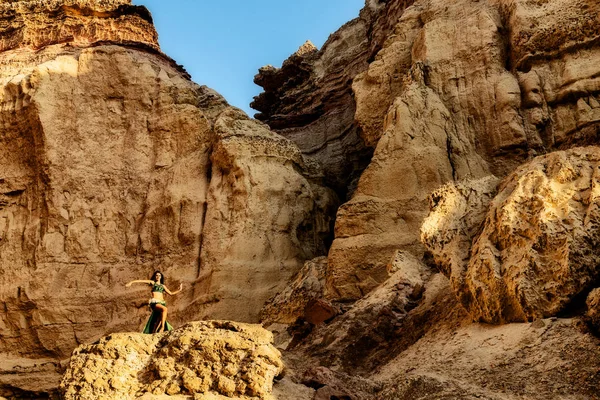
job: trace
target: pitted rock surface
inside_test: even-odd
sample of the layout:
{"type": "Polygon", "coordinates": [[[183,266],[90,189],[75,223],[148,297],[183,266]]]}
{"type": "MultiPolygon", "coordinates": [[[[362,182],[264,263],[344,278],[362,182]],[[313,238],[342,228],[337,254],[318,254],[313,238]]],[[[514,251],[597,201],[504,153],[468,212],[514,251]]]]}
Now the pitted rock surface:
{"type": "Polygon", "coordinates": [[[220,395],[228,398],[243,399],[265,399],[272,391],[273,379],[283,371],[283,365],[279,351],[271,345],[273,335],[259,326],[223,321],[205,321],[190,323],[169,333],[150,335],[127,333],[114,334],[103,338],[95,344],[81,346],[75,350],[61,384],[61,390],[65,399],[107,400],[144,398],[143,395],[220,395]]]}
{"type": "Polygon", "coordinates": [[[143,46],[159,51],[158,36],[154,28],[151,15],[145,7],[132,5],[130,0],[16,0],[0,2],[0,16],[4,22],[0,29],[0,52],[20,48],[25,48],[38,50],[50,45],[68,43],[74,46],[84,47],[105,42],[143,46]]]}
{"type": "Polygon", "coordinates": [[[475,319],[495,323],[525,321],[554,316],[567,310],[579,295],[585,296],[598,282],[600,275],[599,235],[600,213],[599,187],[600,149],[595,146],[556,152],[539,157],[519,168],[503,181],[496,196],[490,201],[489,190],[482,193],[464,192],[457,196],[450,190],[434,194],[443,198],[433,206],[433,210],[423,226],[424,241],[451,280],[454,290],[475,319]],[[488,210],[483,220],[482,208],[488,210]],[[475,216],[465,219],[465,215],[475,216]]]}

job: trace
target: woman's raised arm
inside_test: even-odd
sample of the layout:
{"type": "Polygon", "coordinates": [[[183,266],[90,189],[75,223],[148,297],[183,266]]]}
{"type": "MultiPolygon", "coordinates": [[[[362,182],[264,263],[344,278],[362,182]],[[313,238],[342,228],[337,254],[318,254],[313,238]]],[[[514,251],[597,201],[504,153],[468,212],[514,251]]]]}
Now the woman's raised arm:
{"type": "Polygon", "coordinates": [[[171,292],[165,285],[165,291],[170,295],[174,295],[182,291],[183,287],[183,284],[180,284],[180,286],[178,290],[174,292],[171,292]]]}
{"type": "Polygon", "coordinates": [[[140,283],[153,284],[154,282],[150,280],[133,280],[125,285],[126,287],[130,287],[133,283],[140,283]]]}

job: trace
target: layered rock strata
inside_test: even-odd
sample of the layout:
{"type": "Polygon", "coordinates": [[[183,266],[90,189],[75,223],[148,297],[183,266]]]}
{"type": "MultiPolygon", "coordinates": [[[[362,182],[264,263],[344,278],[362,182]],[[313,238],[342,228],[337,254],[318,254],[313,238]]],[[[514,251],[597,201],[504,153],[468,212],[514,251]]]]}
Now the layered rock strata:
{"type": "Polygon", "coordinates": [[[306,43],[278,68],[268,66],[261,68],[254,81],[258,85],[264,88],[265,92],[256,97],[250,106],[261,112],[254,117],[265,122],[273,129],[282,135],[294,141],[304,153],[317,159],[323,166],[328,184],[335,189],[342,198],[346,197],[348,192],[353,190],[360,173],[367,165],[371,151],[363,145],[359,129],[353,122],[355,110],[350,84],[354,76],[367,67],[368,49],[368,23],[361,18],[348,23],[340,30],[331,36],[320,52],[310,42],[306,43]]]}
{"type": "Polygon", "coordinates": [[[188,324],[172,332],[158,335],[120,333],[105,337],[95,344],[81,346],[75,350],[61,384],[61,391],[65,400],[84,398],[88,400],[130,399],[141,398],[145,395],[219,395],[225,398],[246,399],[264,399],[271,393],[274,378],[282,373],[283,365],[279,351],[272,346],[272,334],[258,326],[220,321],[206,321],[188,324]]]}
{"type": "Polygon", "coordinates": [[[69,43],[74,46],[89,46],[106,42],[144,46],[158,50],[158,37],[153,25],[152,17],[145,7],[131,5],[131,0],[27,0],[19,1],[5,0],[0,3],[0,12],[3,22],[0,28],[0,52],[22,48],[37,50],[53,44],[69,43]]]}
{"type": "Polygon", "coordinates": [[[366,145],[362,137],[362,126],[354,121],[358,106],[352,95],[352,82],[357,75],[365,71],[377,53],[385,43],[405,8],[415,0],[389,1],[367,1],[358,18],[347,23],[331,35],[319,51],[309,42],[303,45],[278,68],[268,66],[261,68],[255,78],[255,83],[265,90],[255,98],[251,106],[260,112],[254,117],[267,123],[274,130],[298,144],[302,151],[318,160],[323,166],[328,184],[334,188],[341,197],[350,197],[355,190],[358,179],[372,156],[372,146],[366,145]]]}
{"type": "Polygon", "coordinates": [[[0,316],[0,352],[5,363],[28,364],[28,360],[65,359],[77,345],[90,342],[109,332],[139,329],[148,314],[149,289],[140,286],[127,290],[123,284],[133,279],[147,279],[156,268],[164,271],[171,290],[184,283],[184,292],[169,301],[172,323],[208,317],[255,321],[264,302],[279,290],[308,260],[325,253],[336,195],[319,185],[323,178],[318,165],[306,159],[294,144],[231,106],[216,92],[192,83],[185,72],[157,50],[156,35],[147,11],[124,1],[19,1],[0,4],[7,27],[0,39],[10,43],[0,54],[0,298],[4,312],[0,316]],[[43,37],[43,22],[56,28],[43,37]]]}

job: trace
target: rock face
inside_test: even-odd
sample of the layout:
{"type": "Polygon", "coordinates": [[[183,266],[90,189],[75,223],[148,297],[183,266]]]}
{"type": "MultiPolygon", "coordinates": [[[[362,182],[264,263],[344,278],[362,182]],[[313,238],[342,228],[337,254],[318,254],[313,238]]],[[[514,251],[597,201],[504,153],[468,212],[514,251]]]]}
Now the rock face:
{"type": "Polygon", "coordinates": [[[354,192],[358,179],[372,157],[372,150],[361,137],[362,126],[354,121],[357,107],[352,91],[352,81],[361,73],[365,71],[390,34],[406,7],[412,4],[415,0],[399,0],[393,1],[369,0],[361,11],[359,17],[347,23],[329,37],[322,49],[318,50],[310,43],[304,45],[278,68],[268,66],[261,68],[254,82],[265,89],[250,106],[259,111],[256,118],[267,123],[272,129],[296,142],[303,152],[316,158],[323,166],[328,184],[334,188],[342,198],[349,196],[354,192]]]}
{"type": "Polygon", "coordinates": [[[256,114],[256,118],[265,122],[274,130],[297,143],[303,153],[316,158],[323,166],[328,184],[334,188],[341,197],[345,197],[348,191],[352,191],[361,172],[366,167],[371,151],[365,147],[360,136],[360,131],[353,121],[355,108],[350,85],[352,78],[367,67],[369,17],[364,17],[350,22],[329,38],[320,52],[309,42],[304,45],[278,68],[270,66],[261,68],[254,82],[264,88],[265,92],[256,97],[251,106],[261,112],[256,114]]]}
{"type": "Polygon", "coordinates": [[[457,196],[455,187],[439,191],[432,196],[441,197],[423,226],[424,241],[451,280],[458,297],[476,319],[492,323],[530,320],[554,316],[565,310],[579,296],[585,296],[597,283],[600,276],[598,265],[600,261],[598,228],[600,219],[598,193],[598,169],[600,165],[600,149],[595,146],[551,153],[538,158],[519,168],[505,180],[487,208],[486,200],[491,198],[463,190],[457,196]],[[482,208],[488,210],[483,220],[482,208]]]}
{"type": "Polygon", "coordinates": [[[262,316],[261,322],[265,325],[275,322],[287,324],[292,324],[299,318],[306,320],[308,311],[310,313],[312,307],[317,305],[318,301],[323,297],[327,267],[327,257],[319,257],[306,263],[285,289],[279,293],[265,305],[261,311],[262,316]]]}
{"type": "MultiPolygon", "coordinates": [[[[223,315],[233,320],[258,321],[258,315],[266,300],[275,293],[302,267],[303,261],[326,252],[325,242],[329,239],[329,231],[336,199],[331,191],[311,182],[307,177],[319,178],[319,168],[304,157],[292,142],[268,130],[266,126],[249,119],[241,111],[230,109],[219,116],[214,127],[218,140],[214,145],[211,157],[212,164],[200,261],[199,281],[196,288],[192,310],[199,304],[202,316],[223,315]]],[[[192,313],[189,318],[198,317],[192,313]]]]}
{"type": "MultiPolygon", "coordinates": [[[[308,347],[305,351],[318,354],[326,367],[349,374],[355,374],[359,371],[369,371],[391,355],[396,354],[414,342],[416,338],[423,334],[423,326],[413,319],[415,313],[408,318],[410,312],[422,304],[430,305],[434,298],[438,298],[439,280],[434,279],[426,291],[425,282],[429,281],[431,273],[425,265],[410,254],[397,254],[395,262],[390,265],[391,274],[385,283],[352,305],[350,309],[327,324],[316,327],[305,342],[308,347]],[[426,292],[427,298],[422,297],[426,292]]],[[[433,321],[438,317],[427,313],[427,319],[433,321]]],[[[424,311],[430,308],[421,306],[424,311]]],[[[454,298],[449,298],[454,302],[454,298]]]]}
{"type": "Polygon", "coordinates": [[[29,363],[22,359],[65,359],[77,345],[92,341],[109,332],[138,329],[147,316],[148,289],[126,290],[123,284],[132,279],[147,279],[156,268],[166,273],[168,288],[184,283],[184,291],[170,306],[172,323],[214,317],[257,322],[260,309],[309,259],[325,254],[336,195],[319,185],[323,178],[318,165],[306,159],[292,142],[271,132],[266,125],[250,119],[212,90],[194,84],[180,67],[159,52],[149,12],[126,1],[5,1],[0,4],[0,13],[7,24],[0,32],[0,242],[0,301],[4,311],[0,316],[0,352],[6,363],[29,363]]]}
{"type": "MultiPolygon", "coordinates": [[[[600,54],[599,3],[593,0],[368,0],[359,18],[343,26],[320,50],[307,43],[279,68],[264,67],[255,79],[266,91],[253,102],[263,122],[252,120],[210,89],[192,84],[184,70],[160,52],[148,12],[125,1],[0,1],[0,266],[0,396],[36,397],[50,392],[71,350],[111,332],[137,330],[147,316],[147,289],[125,291],[124,283],[162,269],[171,288],[184,284],[184,292],[169,302],[171,322],[212,318],[271,322],[290,372],[274,391],[289,399],[595,398],[600,390],[598,332],[599,297],[597,188],[600,54]],[[472,320],[506,324],[492,327],[472,320]]],[[[67,397],[86,390],[92,396],[167,398],[265,397],[282,366],[267,333],[233,323],[206,321],[167,335],[118,334],[77,350],[63,386],[67,397]]]]}
{"type": "Polygon", "coordinates": [[[121,333],[103,338],[95,344],[81,346],[75,350],[61,384],[61,390],[65,400],[84,398],[88,400],[131,399],[140,398],[146,394],[158,395],[218,395],[234,399],[266,398],[272,391],[273,380],[284,370],[279,351],[271,345],[273,335],[259,326],[220,321],[206,321],[188,324],[172,332],[156,335],[121,333]]]}
{"type": "MultiPolygon", "coordinates": [[[[313,94],[322,89],[331,89],[325,75],[318,75],[318,66],[334,62],[343,51],[328,56],[327,51],[345,31],[361,24],[368,27],[361,49],[355,53],[361,63],[351,63],[353,99],[348,101],[354,111],[352,127],[357,128],[366,147],[375,149],[372,158],[346,203],[341,206],[336,220],[335,237],[329,256],[327,295],[331,300],[354,301],[386,280],[385,267],[396,250],[409,251],[419,258],[424,253],[417,233],[426,214],[428,193],[445,183],[465,179],[480,179],[490,175],[504,177],[515,168],[539,154],[579,145],[595,144],[597,134],[597,116],[598,34],[592,27],[600,6],[597,2],[552,0],[541,3],[533,0],[461,1],[450,4],[445,1],[375,1],[368,1],[359,19],[340,29],[320,51],[293,57],[279,70],[258,76],[267,83],[262,99],[271,99],[269,111],[261,117],[270,124],[292,120],[293,110],[302,110],[302,100],[315,107],[313,94]],[[304,73],[298,80],[285,79],[288,63],[302,65],[304,73]]],[[[303,124],[301,138],[292,138],[298,142],[316,139],[321,134],[318,128],[303,124]]],[[[347,86],[340,84],[337,92],[344,93],[347,86]]],[[[331,104],[319,97],[320,104],[331,104]]]]}
{"type": "Polygon", "coordinates": [[[387,120],[387,130],[379,141],[370,165],[362,175],[357,189],[352,199],[340,207],[335,229],[336,238],[329,254],[330,273],[327,278],[328,297],[339,300],[354,300],[363,296],[386,279],[385,267],[397,249],[410,251],[418,257],[422,252],[417,233],[422,222],[428,194],[445,182],[452,180],[457,173],[457,166],[464,168],[464,173],[468,173],[469,165],[449,158],[447,146],[458,141],[455,130],[449,122],[451,115],[434,91],[420,84],[413,84],[391,107],[387,120]]]}
{"type": "Polygon", "coordinates": [[[123,45],[145,46],[158,50],[158,39],[150,14],[144,7],[131,5],[131,0],[2,0],[0,4],[0,12],[5,22],[0,29],[0,52],[19,48],[40,49],[53,44],[69,43],[75,46],[86,46],[110,43],[117,43],[123,45]]]}
{"type": "MultiPolygon", "coordinates": [[[[357,170],[358,181],[329,178],[329,185],[346,185],[347,197],[337,212],[334,240],[329,253],[322,301],[339,308],[338,316],[319,325],[291,325],[284,334],[292,334],[287,355],[296,368],[306,371],[317,364],[338,372],[383,383],[361,392],[334,394],[339,397],[406,399],[432,398],[591,397],[598,386],[596,338],[581,321],[585,320],[597,334],[598,306],[597,234],[595,201],[599,110],[599,31],[595,29],[600,3],[588,0],[368,1],[359,18],[344,26],[319,50],[299,51],[279,68],[263,68],[256,79],[266,90],[254,103],[262,114],[256,116],[299,144],[302,151],[315,156],[329,172],[350,159],[341,157],[334,162],[325,147],[357,132],[360,146],[374,151],[364,170],[357,170]],[[354,114],[331,122],[326,136],[320,123],[332,119],[325,111],[341,106],[354,114]],[[531,321],[535,323],[494,327],[483,336],[472,320],[499,323],[531,321]],[[423,271],[419,282],[397,280],[411,269],[406,260],[413,260],[423,271]],[[354,28],[354,46],[331,52],[334,43],[354,28]],[[349,72],[327,73],[321,68],[343,60],[349,72]],[[479,353],[485,342],[494,348],[501,365],[479,353]],[[547,374],[552,380],[536,386],[536,373],[547,374]],[[552,368],[566,359],[568,375],[552,368]],[[518,384],[507,383],[509,371],[518,375],[518,384]],[[422,358],[434,360],[419,371],[422,358]],[[351,54],[358,58],[352,63],[344,58],[351,54]],[[550,326],[545,334],[532,331],[550,326]],[[572,317],[576,319],[554,320],[547,318],[572,317]],[[495,377],[497,369],[507,375],[495,377]]],[[[311,377],[303,382],[314,388],[337,390],[341,386],[311,377]]],[[[282,310],[298,298],[281,296],[276,299],[282,310]]],[[[265,308],[265,321],[279,316],[274,308],[265,308]]]]}

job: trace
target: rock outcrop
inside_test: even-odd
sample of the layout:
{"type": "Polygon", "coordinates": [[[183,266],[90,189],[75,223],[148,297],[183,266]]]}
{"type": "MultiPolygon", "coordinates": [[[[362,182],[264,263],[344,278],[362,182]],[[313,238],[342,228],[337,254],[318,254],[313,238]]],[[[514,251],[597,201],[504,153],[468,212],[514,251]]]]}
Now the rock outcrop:
{"type": "Polygon", "coordinates": [[[221,321],[206,321],[190,323],[172,332],[156,335],[146,335],[138,333],[118,333],[103,338],[95,344],[81,346],[75,350],[61,384],[61,389],[64,399],[106,400],[143,398],[147,394],[158,396],[166,394],[170,396],[181,395],[219,395],[226,398],[245,399],[264,399],[271,393],[274,378],[282,373],[283,365],[279,351],[272,346],[272,335],[259,326],[221,321]]]}
{"type": "MultiPolygon", "coordinates": [[[[318,355],[323,366],[349,374],[370,371],[385,360],[405,349],[433,325],[433,322],[452,314],[451,310],[445,310],[446,314],[433,312],[431,304],[436,301],[446,304],[442,299],[445,295],[452,303],[457,301],[449,293],[445,279],[431,279],[431,273],[425,265],[410,254],[397,254],[390,266],[390,275],[386,282],[346,309],[344,313],[327,324],[322,324],[315,327],[300,346],[306,346],[304,351],[318,355]],[[426,319],[432,324],[421,324],[426,319]],[[418,312],[410,313],[419,307],[418,312]],[[427,289],[425,282],[429,282],[427,289]]],[[[290,350],[296,344],[292,341],[290,350]]]]}
{"type": "MultiPolygon", "coordinates": [[[[304,320],[310,319],[311,311],[319,311],[321,305],[320,301],[323,297],[325,286],[325,281],[327,269],[327,257],[320,257],[313,260],[306,262],[304,266],[292,280],[288,286],[274,297],[268,301],[261,311],[262,316],[261,321],[265,326],[275,322],[286,324],[291,324],[296,322],[300,318],[304,320]]],[[[335,311],[330,309],[328,314],[325,310],[320,310],[324,312],[322,322],[335,315],[335,311]]]]}
{"type": "Polygon", "coordinates": [[[452,180],[458,172],[469,174],[470,165],[457,157],[448,157],[450,143],[459,143],[460,139],[451,123],[451,114],[435,92],[421,84],[415,83],[393,104],[386,119],[386,131],[380,139],[370,164],[361,177],[356,191],[352,199],[341,206],[338,212],[335,230],[336,237],[329,254],[328,297],[343,301],[359,299],[386,279],[385,267],[396,250],[410,251],[416,256],[422,255],[418,232],[424,217],[429,193],[444,183],[452,180]]]}
{"type": "Polygon", "coordinates": [[[279,68],[268,66],[261,68],[254,82],[264,88],[265,92],[256,97],[250,106],[260,111],[255,117],[265,122],[278,133],[294,141],[304,153],[315,158],[323,165],[327,183],[334,188],[342,198],[352,191],[361,172],[366,167],[372,151],[365,147],[360,136],[360,131],[353,121],[355,110],[350,83],[355,75],[366,68],[369,49],[368,33],[369,27],[368,18],[360,18],[350,22],[331,36],[320,52],[308,41],[279,68]]]}
{"type": "Polygon", "coordinates": [[[132,5],[130,0],[5,0],[0,2],[0,14],[4,22],[0,30],[0,52],[22,48],[38,50],[50,45],[68,43],[73,46],[84,47],[109,43],[142,47],[159,50],[158,37],[153,25],[152,17],[145,7],[132,5]]]}
{"type": "Polygon", "coordinates": [[[318,160],[323,166],[327,183],[334,188],[342,198],[350,197],[354,191],[361,173],[367,166],[373,151],[362,138],[362,126],[355,121],[358,105],[353,98],[352,83],[355,78],[366,70],[386,41],[403,12],[415,0],[400,0],[394,1],[368,0],[361,11],[359,17],[347,23],[331,35],[319,51],[310,42],[304,45],[278,68],[268,66],[261,68],[254,82],[265,90],[255,98],[251,106],[260,112],[254,117],[267,123],[274,130],[298,144],[302,151],[318,160]]]}
{"type": "Polygon", "coordinates": [[[0,12],[7,24],[0,37],[0,94],[0,303],[4,311],[0,316],[0,352],[4,363],[0,371],[19,374],[10,365],[26,365],[67,358],[74,348],[111,332],[137,330],[147,317],[148,290],[125,289],[124,284],[133,279],[147,279],[156,268],[166,273],[168,288],[184,283],[184,290],[170,306],[172,323],[213,317],[258,322],[259,309],[309,260],[326,253],[336,200],[332,191],[321,186],[323,176],[319,166],[304,157],[294,144],[231,106],[216,92],[191,82],[187,73],[159,51],[149,12],[126,1],[64,1],[2,1],[0,12]]]}
{"type": "MultiPolygon", "coordinates": [[[[256,79],[266,90],[254,103],[262,114],[257,116],[296,142],[304,153],[314,155],[330,172],[332,160],[319,146],[331,145],[334,134],[323,135],[319,122],[332,118],[316,109],[333,110],[334,86],[340,99],[351,83],[352,95],[344,97],[345,110],[353,110],[352,118],[340,118],[326,127],[351,127],[336,130],[338,134],[357,132],[365,149],[374,151],[365,169],[357,170],[359,180],[328,179],[331,186],[346,184],[347,198],[337,212],[334,241],[329,252],[323,300],[340,311],[334,319],[315,325],[298,322],[276,332],[293,337],[281,341],[293,366],[307,371],[316,364],[381,383],[378,367],[406,365],[402,373],[394,375],[391,367],[383,389],[352,393],[358,398],[486,398],[574,396],[590,399],[598,386],[596,340],[582,320],[597,333],[598,307],[597,237],[594,216],[595,171],[597,154],[600,33],[594,27],[600,4],[589,0],[384,1],[368,0],[359,18],[340,28],[321,49],[295,54],[279,68],[262,69],[256,79]],[[505,370],[519,375],[518,385],[504,384],[508,376],[493,378],[495,369],[476,353],[482,342],[474,339],[480,326],[472,323],[472,319],[497,323],[534,320],[531,326],[524,324],[489,328],[499,333],[484,338],[497,350],[513,348],[515,357],[507,355],[505,370]],[[331,54],[332,44],[355,28],[354,54],[359,62],[347,62],[346,84],[328,79],[321,66],[334,64],[353,52],[348,48],[331,54]],[[405,262],[412,259],[424,270],[420,284],[396,281],[410,269],[405,262]],[[520,372],[548,356],[547,368],[531,367],[553,380],[539,386],[533,383],[537,374],[520,372]],[[447,353],[449,358],[437,357],[458,331],[467,338],[460,347],[447,353]],[[448,360],[461,354],[487,373],[481,375],[448,360]],[[551,366],[565,359],[570,373],[564,376],[551,366]],[[421,357],[436,359],[418,373],[421,357]],[[548,335],[527,332],[552,325],[548,335]],[[550,318],[576,316],[556,323],[550,318]],[[436,209],[428,218],[429,202],[436,209]],[[566,357],[569,347],[578,349],[566,357]],[[406,261],[395,262],[401,253],[406,261]],[[519,366],[521,354],[527,360],[519,366]],[[397,273],[389,273],[393,263],[397,273]]],[[[330,386],[325,380],[305,380],[316,388],[330,386]]],[[[267,307],[264,318],[277,317],[277,311],[267,307]]],[[[283,294],[276,300],[283,310],[286,305],[283,294]]]]}
{"type": "MultiPolygon", "coordinates": [[[[239,110],[230,109],[219,115],[214,127],[218,139],[212,149],[210,179],[200,258],[198,283],[195,289],[192,310],[199,304],[202,316],[223,315],[230,319],[258,322],[258,315],[266,300],[279,290],[302,267],[303,261],[327,252],[325,244],[329,239],[329,231],[337,200],[334,193],[306,178],[320,179],[320,171],[317,165],[304,157],[292,142],[268,130],[266,126],[248,118],[239,110]]],[[[198,318],[192,313],[188,318],[198,318]]]]}
{"type": "MultiPolygon", "coordinates": [[[[339,54],[352,54],[346,50],[328,56],[331,45],[352,27],[367,26],[366,35],[355,54],[360,63],[352,63],[347,76],[352,78],[353,98],[346,97],[354,112],[351,126],[359,130],[364,147],[375,149],[372,158],[357,184],[348,191],[352,196],[338,211],[334,241],[329,255],[328,296],[331,300],[352,301],[363,296],[386,279],[385,266],[396,250],[409,251],[419,258],[424,250],[419,241],[418,229],[426,215],[427,197],[431,191],[448,182],[467,179],[479,179],[492,175],[502,178],[524,162],[540,154],[577,145],[594,144],[597,136],[597,66],[599,35],[591,26],[600,6],[596,2],[584,0],[570,2],[558,0],[541,3],[527,0],[471,1],[368,1],[360,18],[341,28],[320,51],[294,56],[279,70],[258,76],[267,83],[262,99],[270,98],[271,111],[263,116],[269,124],[288,120],[304,101],[314,106],[313,95],[323,89],[332,91],[326,75],[316,73],[321,65],[333,65],[339,54]],[[295,82],[284,72],[291,64],[303,66],[304,75],[295,82]]],[[[303,123],[301,137],[293,140],[318,140],[320,129],[303,123]]],[[[337,85],[338,93],[345,93],[347,86],[337,85]]]]}
{"type": "Polygon", "coordinates": [[[587,147],[557,152],[539,157],[519,168],[504,180],[493,200],[488,194],[494,189],[488,184],[481,191],[465,190],[463,186],[450,186],[434,193],[433,210],[423,226],[424,241],[451,280],[453,287],[461,301],[477,320],[496,323],[534,320],[558,315],[597,285],[600,277],[599,227],[598,172],[600,165],[600,147],[587,147]]]}

